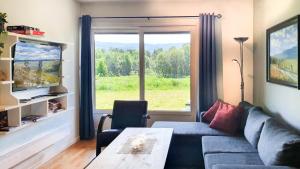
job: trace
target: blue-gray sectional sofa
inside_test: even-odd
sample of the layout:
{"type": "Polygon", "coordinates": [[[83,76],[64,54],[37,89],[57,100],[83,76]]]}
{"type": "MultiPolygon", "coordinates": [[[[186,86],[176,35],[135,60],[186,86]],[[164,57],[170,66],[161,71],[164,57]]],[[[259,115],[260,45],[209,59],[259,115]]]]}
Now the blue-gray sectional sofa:
{"type": "Polygon", "coordinates": [[[295,131],[283,125],[274,118],[268,115],[259,107],[254,106],[246,102],[241,102],[240,105],[243,109],[243,114],[239,133],[235,135],[230,135],[221,131],[210,128],[208,123],[202,122],[173,122],[159,121],[154,123],[151,127],[158,128],[173,128],[174,130],[173,137],[169,151],[165,168],[168,169],[250,169],[290,169],[300,167],[300,135],[295,131]]]}

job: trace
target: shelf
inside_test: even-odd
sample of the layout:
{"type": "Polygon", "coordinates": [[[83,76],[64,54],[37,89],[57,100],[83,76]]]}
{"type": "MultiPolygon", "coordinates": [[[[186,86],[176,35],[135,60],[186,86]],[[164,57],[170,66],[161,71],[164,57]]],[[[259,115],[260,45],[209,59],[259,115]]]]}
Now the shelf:
{"type": "Polygon", "coordinates": [[[30,40],[37,41],[47,42],[60,44],[64,45],[68,44],[67,43],[59,41],[55,41],[48,39],[47,40],[45,36],[41,36],[27,35],[20,34],[9,32],[8,33],[9,36],[13,36],[18,38],[30,40]]]}
{"type": "Polygon", "coordinates": [[[48,96],[40,98],[34,99],[30,101],[25,103],[21,103],[18,105],[0,105],[0,112],[1,110],[3,111],[10,110],[16,108],[25,106],[30,105],[37,103],[38,103],[49,100],[58,98],[66,96],[69,94],[73,94],[71,93],[65,93],[67,94],[63,94],[56,96],[48,96]]]}
{"type": "Polygon", "coordinates": [[[69,110],[60,110],[55,113],[48,113],[47,116],[42,117],[37,120],[36,122],[26,121],[22,121],[22,122],[21,126],[15,127],[10,127],[10,130],[6,132],[7,131],[0,131],[0,135],[12,133],[20,130],[27,127],[32,126],[42,121],[55,117],[62,114],[63,113],[67,112],[69,110]]]}
{"type": "Polygon", "coordinates": [[[0,105],[0,111],[5,111],[17,108],[20,106],[16,105],[0,105]]]}
{"type": "Polygon", "coordinates": [[[64,94],[63,94],[55,96],[47,96],[31,100],[31,101],[25,103],[21,103],[20,102],[19,107],[21,107],[34,104],[37,103],[49,100],[58,98],[63,97],[68,95],[68,93],[64,94]]]}
{"type": "Polygon", "coordinates": [[[59,113],[63,111],[65,111],[65,109],[61,109],[57,110],[56,112],[54,112],[50,110],[49,110],[48,114],[52,114],[51,115],[59,113]]]}
{"type": "Polygon", "coordinates": [[[1,85],[9,84],[13,84],[15,82],[13,81],[0,81],[0,85],[3,84],[1,85]]]}
{"type": "Polygon", "coordinates": [[[13,59],[14,58],[1,57],[0,56],[0,61],[12,61],[13,59]]]}

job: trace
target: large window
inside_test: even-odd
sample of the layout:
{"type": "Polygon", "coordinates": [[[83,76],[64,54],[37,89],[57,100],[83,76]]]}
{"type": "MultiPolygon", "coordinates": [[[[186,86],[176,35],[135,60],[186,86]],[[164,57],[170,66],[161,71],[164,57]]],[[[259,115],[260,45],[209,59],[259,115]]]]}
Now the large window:
{"type": "Polygon", "coordinates": [[[95,99],[96,109],[112,109],[114,100],[147,100],[149,105],[149,110],[190,111],[191,90],[190,67],[190,47],[191,37],[189,32],[168,32],[166,33],[145,33],[99,34],[95,34],[94,38],[95,42],[95,99]]]}

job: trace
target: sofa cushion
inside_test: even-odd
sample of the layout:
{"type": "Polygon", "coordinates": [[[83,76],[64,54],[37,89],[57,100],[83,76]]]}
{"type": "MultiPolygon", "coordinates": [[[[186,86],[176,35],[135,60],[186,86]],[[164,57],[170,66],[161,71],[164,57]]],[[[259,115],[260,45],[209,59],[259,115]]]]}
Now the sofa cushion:
{"type": "Polygon", "coordinates": [[[295,168],[284,166],[272,166],[256,165],[230,165],[218,164],[213,166],[213,169],[297,169],[295,168]]]}
{"type": "Polygon", "coordinates": [[[213,120],[216,113],[219,107],[222,103],[222,102],[221,100],[217,100],[213,105],[213,106],[208,109],[210,110],[207,110],[204,114],[202,120],[203,118],[203,122],[205,122],[209,123],[213,120]]]}
{"type": "Polygon", "coordinates": [[[202,138],[202,149],[204,157],[206,155],[204,154],[219,153],[257,153],[257,150],[251,146],[251,144],[243,137],[222,136],[205,136],[203,137],[202,138]]]}
{"type": "Polygon", "coordinates": [[[202,136],[206,135],[211,136],[220,136],[229,135],[226,133],[210,128],[208,124],[201,122],[175,122],[161,121],[157,121],[151,126],[154,128],[172,128],[174,129],[173,134],[176,135],[197,135],[202,136]]]}
{"type": "Polygon", "coordinates": [[[226,103],[221,103],[218,109],[214,118],[210,124],[209,127],[223,131],[232,134],[236,134],[239,129],[240,125],[240,121],[241,113],[240,108],[226,103]]]}
{"type": "Polygon", "coordinates": [[[258,151],[261,158],[266,165],[283,165],[287,166],[300,167],[300,135],[291,129],[289,129],[282,124],[273,119],[269,119],[265,124],[262,131],[260,139],[258,145],[258,151]]]}
{"type": "Polygon", "coordinates": [[[227,135],[227,134],[217,130],[209,128],[208,124],[200,122],[170,122],[158,121],[151,126],[154,128],[174,128],[171,144],[170,146],[166,163],[166,166],[182,166],[189,167],[204,168],[204,160],[202,154],[202,145],[201,143],[203,135],[227,135]]]}
{"type": "Polygon", "coordinates": [[[205,169],[212,169],[213,166],[217,164],[230,164],[249,165],[263,165],[263,163],[260,159],[259,155],[256,153],[219,153],[217,154],[206,154],[204,158],[205,160],[205,169]]]}
{"type": "Polygon", "coordinates": [[[270,116],[266,115],[261,108],[257,107],[253,107],[250,111],[247,119],[246,124],[244,131],[244,134],[246,138],[249,142],[254,148],[257,148],[257,144],[259,139],[262,128],[266,120],[267,120],[271,117],[270,116]]]}

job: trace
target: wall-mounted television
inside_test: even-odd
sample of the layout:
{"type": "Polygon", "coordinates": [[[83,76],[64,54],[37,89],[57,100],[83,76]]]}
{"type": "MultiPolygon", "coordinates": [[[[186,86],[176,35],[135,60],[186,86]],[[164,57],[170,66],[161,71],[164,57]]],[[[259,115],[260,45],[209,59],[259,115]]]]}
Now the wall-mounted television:
{"type": "Polygon", "coordinates": [[[44,43],[35,42],[31,41],[21,41],[16,43],[12,50],[14,59],[13,60],[12,71],[12,75],[14,83],[12,87],[13,92],[17,91],[21,91],[30,89],[45,88],[53,86],[58,86],[61,81],[61,74],[62,54],[62,50],[60,45],[44,43]]]}

